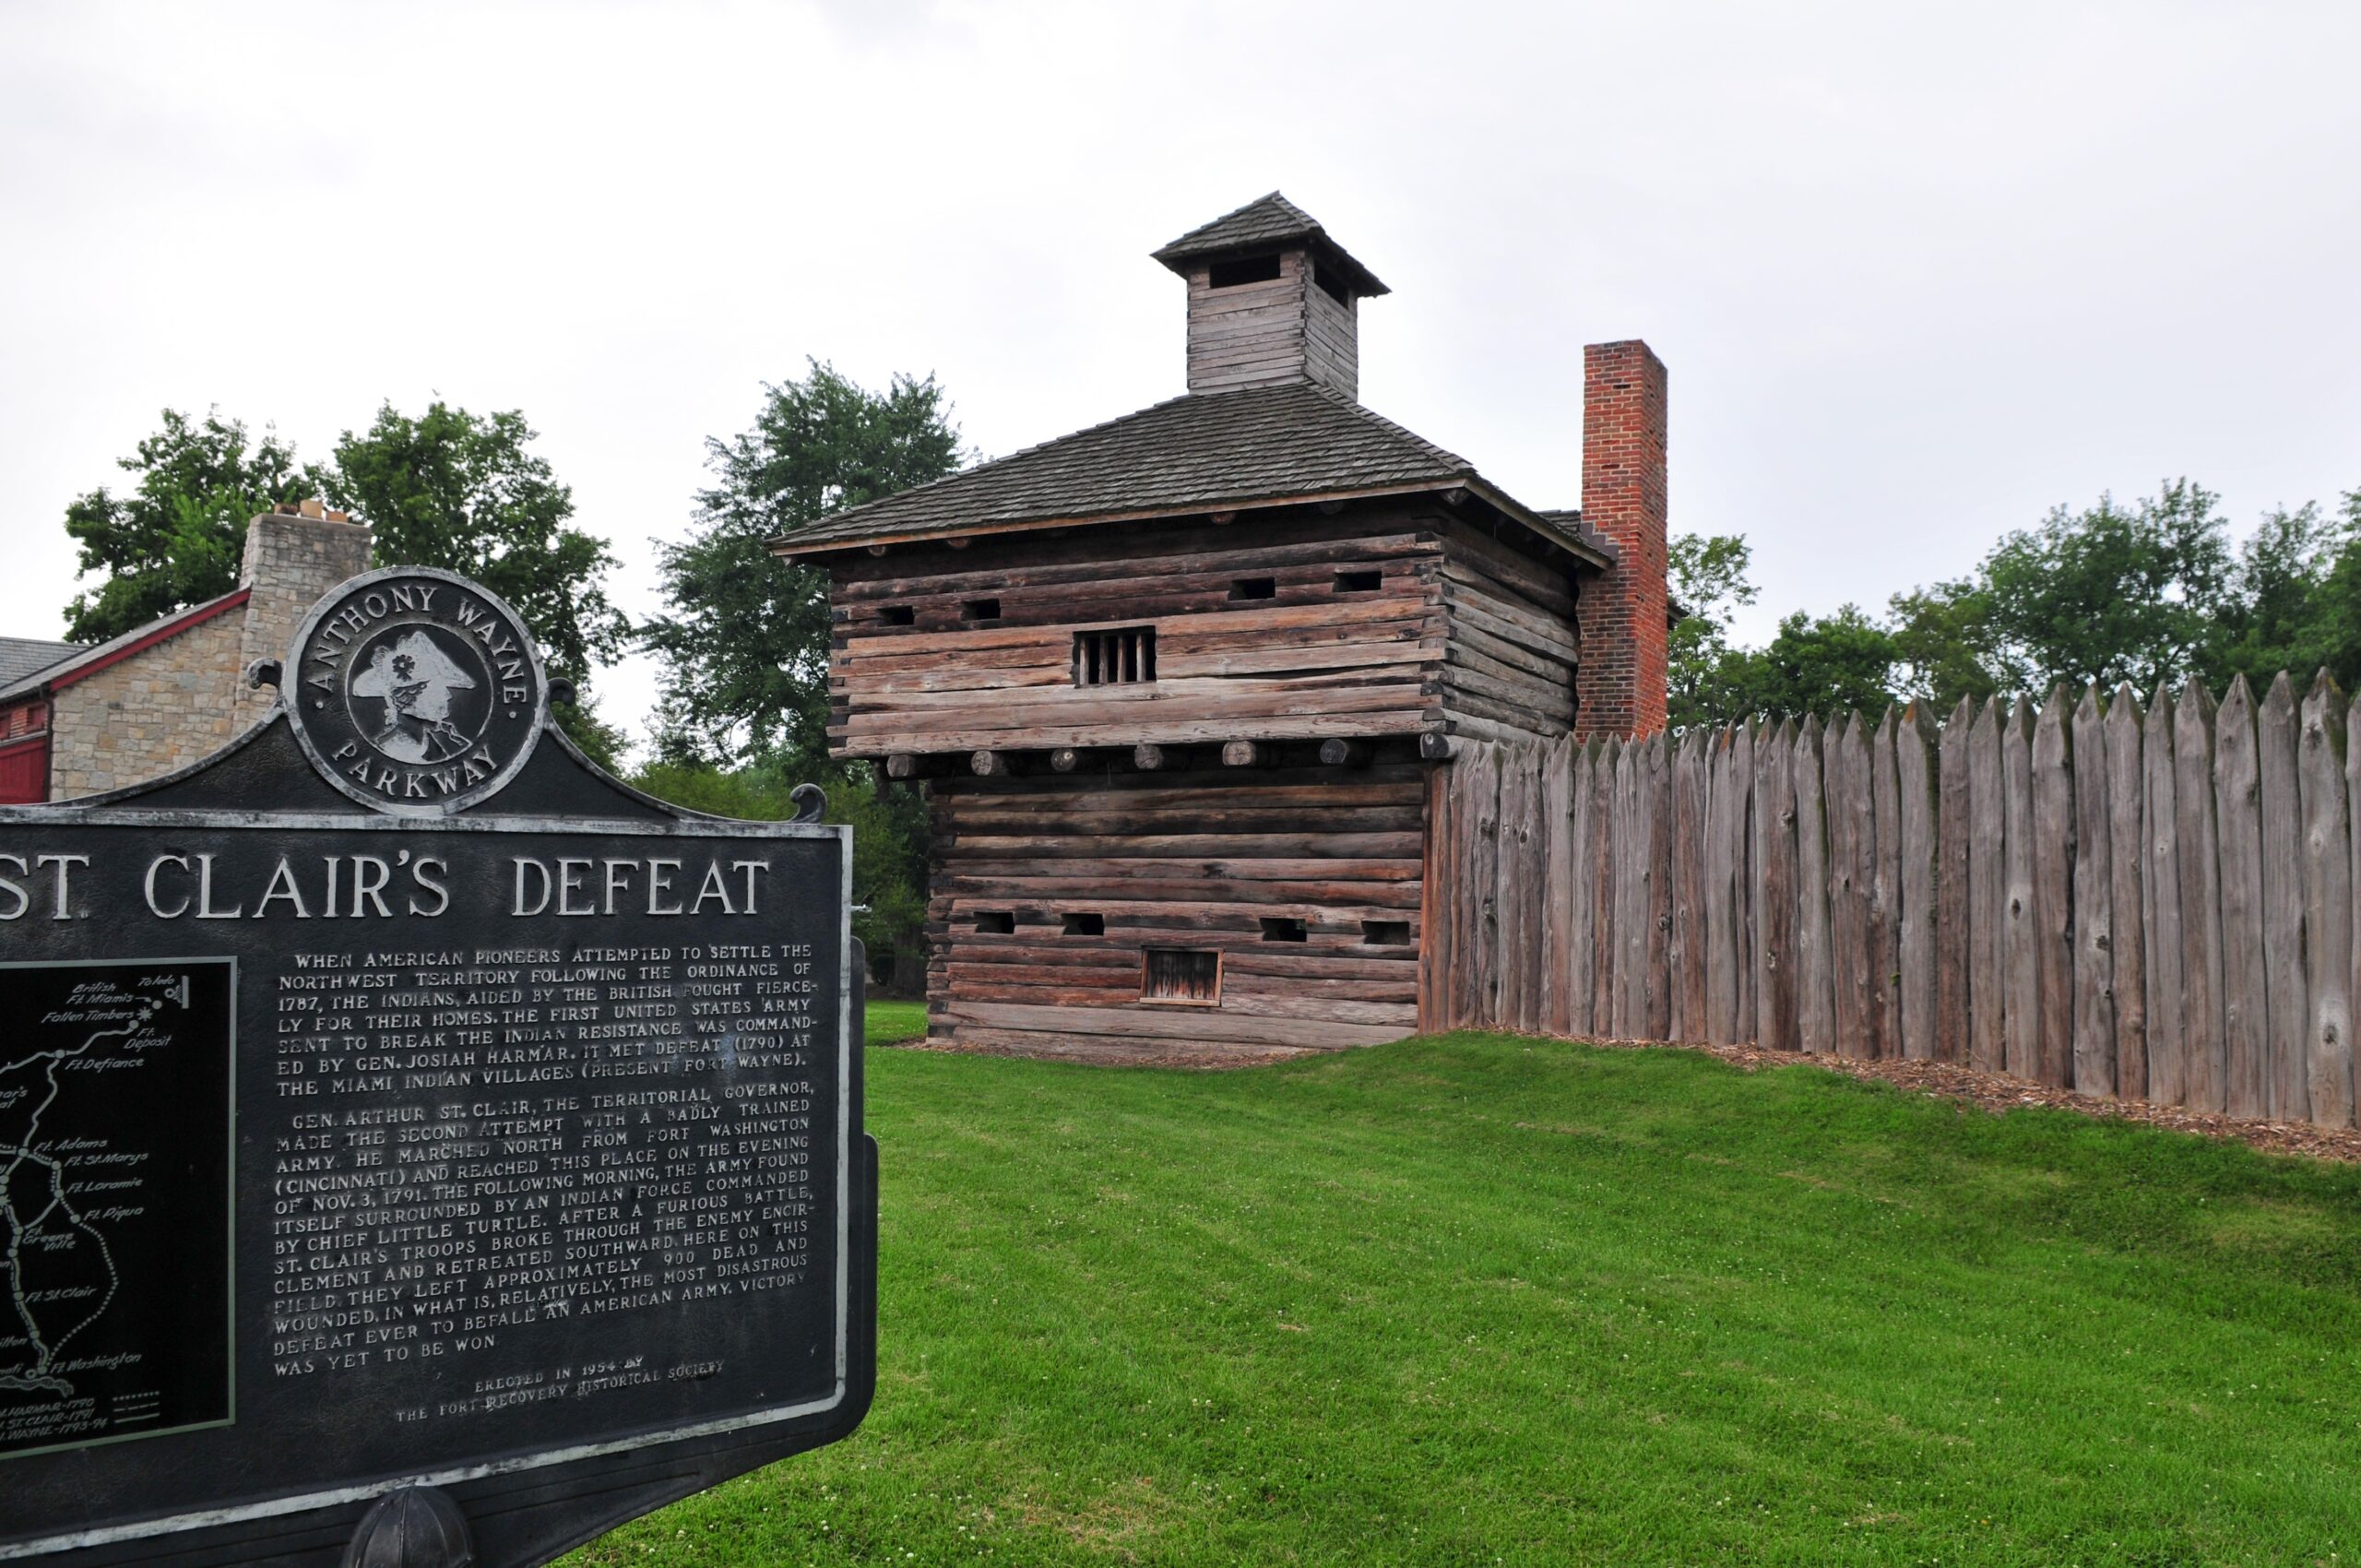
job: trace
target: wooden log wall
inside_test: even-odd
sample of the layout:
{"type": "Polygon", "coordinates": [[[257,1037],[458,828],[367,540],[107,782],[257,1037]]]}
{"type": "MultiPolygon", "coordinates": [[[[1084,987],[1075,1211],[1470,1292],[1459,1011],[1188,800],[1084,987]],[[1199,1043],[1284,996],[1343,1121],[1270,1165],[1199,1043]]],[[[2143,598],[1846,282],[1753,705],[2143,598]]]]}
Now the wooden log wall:
{"type": "Polygon", "coordinates": [[[1276,277],[1213,287],[1211,265],[1199,263],[1188,275],[1188,388],[1193,393],[1215,393],[1306,377],[1352,398],[1358,396],[1358,309],[1349,298],[1340,301],[1320,286],[1314,258],[1304,249],[1290,249],[1275,257],[1276,277]]]}
{"type": "Polygon", "coordinates": [[[1417,1027],[1428,769],[1407,758],[1351,769],[1315,767],[1166,774],[1125,773],[937,780],[929,790],[935,865],[928,916],[930,1033],[973,1046],[1097,1057],[1217,1058],[1242,1049],[1265,1057],[1275,1049],[1330,1050],[1403,1038],[1417,1027]],[[1219,1006],[1144,1001],[1144,952],[1154,947],[1219,953],[1219,1006]]]}
{"type": "Polygon", "coordinates": [[[1572,725],[1576,657],[1572,588],[1566,575],[1489,538],[1443,507],[1371,502],[1359,512],[1219,525],[1200,521],[1131,531],[1110,528],[1059,540],[1015,539],[832,562],[831,749],[851,757],[1411,735],[1427,732],[1496,740],[1563,735],[1572,725]],[[1152,678],[1098,682],[1076,676],[1076,636],[1145,631],[1153,639],[1152,678]]]}
{"type": "Polygon", "coordinates": [[[2352,1013],[2361,970],[2360,712],[2323,672],[2303,695],[2283,673],[2260,699],[2242,678],[2219,701],[2200,684],[2153,694],[2052,691],[2044,700],[1965,704],[1942,719],[1916,706],[1869,720],[1857,713],[1577,746],[1569,740],[1468,744],[1434,783],[1423,1027],[1497,1028],[1951,1062],[2103,1097],[2136,1098],[2244,1116],[2352,1126],[2357,1105],[2352,1013]]]}

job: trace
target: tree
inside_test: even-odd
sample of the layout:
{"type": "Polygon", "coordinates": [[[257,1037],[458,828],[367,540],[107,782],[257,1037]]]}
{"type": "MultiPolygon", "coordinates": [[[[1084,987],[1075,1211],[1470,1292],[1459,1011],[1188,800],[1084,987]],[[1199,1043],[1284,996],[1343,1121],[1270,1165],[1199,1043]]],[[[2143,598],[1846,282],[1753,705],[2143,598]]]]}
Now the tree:
{"type": "Polygon", "coordinates": [[[172,612],[219,597],[236,587],[248,519],[279,503],[326,493],[328,477],[315,466],[299,465],[292,449],[267,428],[257,442],[244,425],[210,409],[200,422],[167,408],[160,429],[117,465],[136,479],[121,495],[101,486],[70,503],[65,527],[78,546],[77,576],[104,572],[104,581],[77,592],[66,607],[68,636],[76,641],[102,642],[172,612]]]}
{"type": "Polygon", "coordinates": [[[1947,711],[1964,695],[1979,703],[2003,689],[2020,689],[2018,673],[2008,669],[1993,620],[1990,600],[1975,578],[1939,581],[1892,597],[1889,627],[1895,645],[1898,664],[1897,687],[1904,695],[1926,699],[1939,711],[1947,711]]]}
{"type": "Polygon", "coordinates": [[[1735,647],[1727,639],[1730,612],[1755,601],[1759,591],[1748,577],[1751,553],[1742,536],[1684,535],[1670,540],[1667,560],[1674,595],[1686,612],[1668,636],[1668,714],[1672,728],[1722,724],[1750,715],[1824,713],[1857,707],[1878,712],[1889,702],[1900,657],[1892,635],[1852,605],[1819,620],[1799,612],[1782,620],[1772,642],[1760,651],[1735,647]]]}
{"type": "Polygon", "coordinates": [[[1892,634],[1849,603],[1827,617],[1815,618],[1800,611],[1783,619],[1773,640],[1762,650],[1735,653],[1724,679],[1731,701],[1724,721],[1749,715],[1825,714],[1856,708],[1876,715],[1893,700],[1894,672],[1900,659],[1892,634]]]}
{"type": "MultiPolygon", "coordinates": [[[[875,954],[909,946],[924,919],[925,853],[922,840],[912,840],[907,812],[916,791],[898,790],[881,793],[872,776],[865,771],[827,780],[826,821],[849,825],[853,831],[853,932],[875,954]]],[[[792,818],[796,809],[790,798],[799,776],[774,763],[724,770],[698,764],[659,760],[642,769],[631,781],[646,792],[691,809],[750,820],[776,821],[792,818]]]]}
{"type": "Polygon", "coordinates": [[[345,432],[337,445],[332,495],[374,529],[374,555],[379,564],[435,566],[475,579],[516,608],[533,632],[553,673],[580,683],[599,665],[610,662],[629,645],[632,627],[607,597],[601,580],[616,561],[605,541],[566,524],[575,512],[570,487],[556,481],[548,460],[526,449],[537,434],[515,410],[481,417],[437,400],[415,420],[385,404],[366,433],[345,432]]]}
{"type": "Polygon", "coordinates": [[[2097,682],[2105,690],[2125,682],[2141,690],[2202,667],[2222,619],[2235,611],[2233,552],[2213,493],[2180,479],[2126,509],[2104,494],[2094,508],[2078,515],[2058,507],[2037,528],[2007,535],[1985,559],[1980,575],[2008,687],[2019,692],[2097,682]]]}
{"type": "Polygon", "coordinates": [[[2324,517],[2317,505],[2272,511],[2238,551],[2236,607],[2217,626],[2217,643],[2207,674],[2217,681],[2240,672],[2264,685],[2283,668],[2302,676],[2325,666],[2348,688],[2361,674],[2361,491],[2347,494],[2341,513],[2324,517]]]}
{"type": "Polygon", "coordinates": [[[1674,536],[1668,542],[1667,566],[1673,595],[1685,613],[1667,632],[1668,717],[1673,729],[1720,722],[1730,711],[1728,622],[1733,610],[1754,602],[1759,591],[1748,577],[1751,552],[1742,535],[1690,535],[1674,536]]]}
{"type": "Polygon", "coordinates": [[[767,552],[766,541],[831,513],[956,472],[964,457],[946,398],[934,379],[896,374],[883,394],[867,390],[826,364],[813,360],[804,378],[769,386],[752,428],[728,440],[707,441],[712,484],[698,493],[694,526],[687,541],[658,545],[668,612],[645,626],[642,639],[663,661],[659,750],[670,758],[730,764],[791,754],[808,774],[825,766],[829,632],[826,575],[815,567],[781,564],[767,552]]]}
{"type": "Polygon", "coordinates": [[[578,702],[557,712],[570,737],[601,765],[613,768],[622,736],[597,718],[586,688],[593,668],[611,661],[627,647],[633,629],[606,595],[601,579],[616,562],[605,541],[567,525],[574,510],[570,487],[557,481],[547,460],[526,448],[537,436],[518,410],[481,417],[436,399],[415,420],[386,403],[365,433],[345,432],[338,445],[330,494],[374,529],[374,554],[378,565],[424,565],[453,571],[479,582],[515,607],[538,641],[552,674],[575,683],[578,702]]]}
{"type": "Polygon", "coordinates": [[[2340,517],[2327,527],[2331,540],[2326,564],[2309,597],[2307,619],[2308,633],[2300,645],[2300,661],[2290,666],[2297,670],[2324,664],[2348,691],[2361,687],[2361,489],[2344,494],[2340,517]]]}

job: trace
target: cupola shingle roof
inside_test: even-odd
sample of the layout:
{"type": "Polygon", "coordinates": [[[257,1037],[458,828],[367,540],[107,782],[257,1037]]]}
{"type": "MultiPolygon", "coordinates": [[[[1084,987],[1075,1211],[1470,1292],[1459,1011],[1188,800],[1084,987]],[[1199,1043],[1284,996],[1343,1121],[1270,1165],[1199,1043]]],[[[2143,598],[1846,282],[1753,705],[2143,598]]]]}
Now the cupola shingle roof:
{"type": "Polygon", "coordinates": [[[1390,288],[1333,240],[1319,221],[1275,191],[1228,214],[1199,226],[1151,254],[1175,272],[1185,272],[1187,262],[1293,244],[1309,244],[1321,261],[1344,272],[1359,296],[1388,294],[1390,288]]]}

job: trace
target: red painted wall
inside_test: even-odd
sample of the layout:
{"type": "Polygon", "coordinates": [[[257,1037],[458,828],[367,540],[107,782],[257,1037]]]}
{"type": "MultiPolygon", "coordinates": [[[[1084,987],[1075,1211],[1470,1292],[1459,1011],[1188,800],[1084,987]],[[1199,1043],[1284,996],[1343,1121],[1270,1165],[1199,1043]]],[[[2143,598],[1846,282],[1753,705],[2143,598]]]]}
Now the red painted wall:
{"type": "Polygon", "coordinates": [[[47,799],[49,737],[45,731],[28,740],[0,745],[0,804],[41,803],[47,799]]]}

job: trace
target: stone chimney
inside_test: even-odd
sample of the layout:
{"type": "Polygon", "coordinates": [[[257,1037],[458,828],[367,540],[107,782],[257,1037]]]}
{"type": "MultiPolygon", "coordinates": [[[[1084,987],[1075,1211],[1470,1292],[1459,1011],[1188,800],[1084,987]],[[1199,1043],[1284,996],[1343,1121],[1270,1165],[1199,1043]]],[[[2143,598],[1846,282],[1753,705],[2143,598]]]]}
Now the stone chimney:
{"type": "Polygon", "coordinates": [[[1326,235],[1318,222],[1275,192],[1192,232],[1154,253],[1154,257],[1188,281],[1188,388],[1191,393],[1214,393],[1310,381],[1358,400],[1358,301],[1388,292],[1387,287],[1326,235]]]}
{"type": "Polygon", "coordinates": [[[1667,379],[1666,368],[1643,341],[1631,340],[1585,347],[1581,517],[1584,526],[1616,543],[1619,557],[1613,570],[1584,583],[1576,607],[1581,646],[1575,735],[1579,742],[1607,735],[1643,738],[1667,725],[1667,379]]]}
{"type": "MultiPolygon", "coordinates": [[[[371,569],[372,530],[313,498],[252,518],[246,538],[240,582],[251,592],[243,612],[239,670],[243,671],[257,659],[284,659],[298,624],[317,600],[337,585],[371,569]]],[[[265,716],[278,696],[267,687],[240,693],[247,723],[265,716]]]]}

